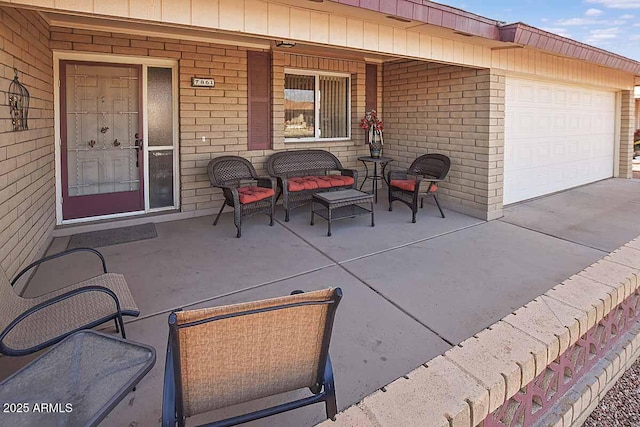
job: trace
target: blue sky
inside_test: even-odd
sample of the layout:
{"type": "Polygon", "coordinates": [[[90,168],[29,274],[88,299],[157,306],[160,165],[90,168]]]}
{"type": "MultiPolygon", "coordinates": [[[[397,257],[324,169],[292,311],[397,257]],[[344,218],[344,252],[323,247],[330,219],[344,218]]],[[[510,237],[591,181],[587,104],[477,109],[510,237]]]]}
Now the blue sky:
{"type": "Polygon", "coordinates": [[[640,61],[640,0],[436,0],[436,2],[452,6],[493,19],[510,23],[519,21],[548,31],[640,61]]]}

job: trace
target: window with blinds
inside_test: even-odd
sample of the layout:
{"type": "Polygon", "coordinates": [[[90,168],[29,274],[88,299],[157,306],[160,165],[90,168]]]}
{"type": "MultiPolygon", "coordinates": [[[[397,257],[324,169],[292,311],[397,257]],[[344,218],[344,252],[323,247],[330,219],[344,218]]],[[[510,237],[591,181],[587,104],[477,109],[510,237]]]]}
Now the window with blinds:
{"type": "Polygon", "coordinates": [[[285,140],[337,140],[350,138],[350,77],[346,75],[292,71],[285,74],[285,140]]]}

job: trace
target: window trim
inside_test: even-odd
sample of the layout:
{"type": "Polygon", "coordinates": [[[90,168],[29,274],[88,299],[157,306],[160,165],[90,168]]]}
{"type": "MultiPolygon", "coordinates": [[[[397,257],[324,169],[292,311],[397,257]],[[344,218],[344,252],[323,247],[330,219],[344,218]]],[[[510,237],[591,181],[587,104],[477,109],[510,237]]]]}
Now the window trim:
{"type": "Polygon", "coordinates": [[[314,93],[315,127],[314,131],[315,137],[293,138],[284,137],[284,143],[308,142],[329,142],[348,141],[352,139],[351,106],[351,74],[347,73],[324,71],[318,71],[305,69],[285,68],[284,75],[288,74],[309,76],[313,76],[315,88],[314,93]],[[320,89],[319,80],[320,76],[339,77],[347,78],[347,136],[343,137],[327,138],[319,137],[320,125],[320,89]]]}

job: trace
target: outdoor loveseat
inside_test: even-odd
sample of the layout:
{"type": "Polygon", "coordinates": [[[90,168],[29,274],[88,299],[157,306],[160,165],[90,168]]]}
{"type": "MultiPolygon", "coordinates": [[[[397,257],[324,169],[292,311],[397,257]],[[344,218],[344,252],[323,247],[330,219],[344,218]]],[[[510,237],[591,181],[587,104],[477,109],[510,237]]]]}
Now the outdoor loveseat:
{"type": "Polygon", "coordinates": [[[274,154],[268,159],[267,168],[269,175],[276,178],[279,191],[278,199],[282,194],[285,213],[285,221],[289,221],[290,210],[310,202],[313,194],[320,192],[356,188],[357,178],[357,170],[345,169],[340,162],[332,153],[322,150],[297,150],[279,152],[274,154]]]}

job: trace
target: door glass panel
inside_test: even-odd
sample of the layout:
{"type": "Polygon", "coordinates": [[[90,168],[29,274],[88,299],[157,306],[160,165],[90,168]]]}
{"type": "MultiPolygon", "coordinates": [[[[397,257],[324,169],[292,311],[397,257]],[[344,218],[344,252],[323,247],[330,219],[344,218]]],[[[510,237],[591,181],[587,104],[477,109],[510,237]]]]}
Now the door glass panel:
{"type": "Polygon", "coordinates": [[[173,117],[172,68],[148,67],[148,92],[147,99],[148,105],[147,109],[148,119],[148,136],[149,146],[173,146],[173,117]]]}
{"type": "Polygon", "coordinates": [[[157,208],[174,206],[173,191],[173,150],[164,150],[160,151],[149,151],[149,196],[150,208],[157,208]]]}
{"type": "Polygon", "coordinates": [[[68,193],[70,197],[95,194],[136,191],[140,190],[140,171],[135,143],[135,136],[139,131],[139,69],[134,67],[70,64],[65,67],[66,101],[66,126],[68,193]]]}

